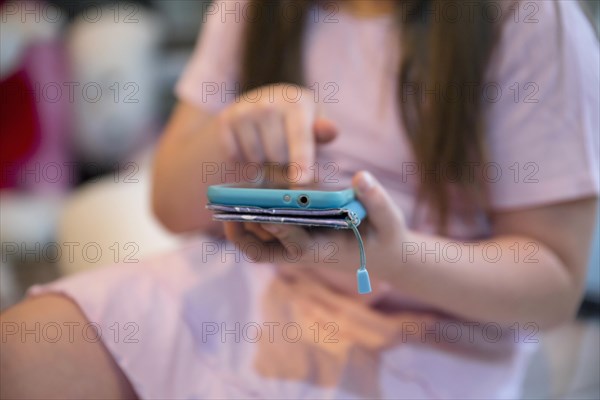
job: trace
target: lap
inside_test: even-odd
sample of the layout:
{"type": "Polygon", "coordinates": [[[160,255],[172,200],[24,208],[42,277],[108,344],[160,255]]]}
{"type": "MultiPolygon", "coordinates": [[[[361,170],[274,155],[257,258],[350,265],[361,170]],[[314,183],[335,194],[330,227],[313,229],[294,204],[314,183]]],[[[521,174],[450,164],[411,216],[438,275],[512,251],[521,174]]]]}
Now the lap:
{"type": "Polygon", "coordinates": [[[75,300],[88,322],[98,325],[105,349],[128,378],[138,395],[143,398],[332,398],[387,397],[400,398],[463,397],[513,397],[517,390],[519,360],[510,348],[502,359],[470,356],[454,346],[449,349],[397,341],[405,319],[418,320],[423,316],[405,313],[390,315],[382,314],[348,297],[332,292],[310,276],[300,274],[294,281],[285,281],[275,273],[275,266],[241,263],[235,255],[224,258],[220,255],[208,257],[202,242],[196,242],[180,250],[137,265],[118,265],[81,274],[32,290],[30,294],[63,293],[75,300]],[[455,384],[469,377],[477,377],[469,388],[455,384]]]}

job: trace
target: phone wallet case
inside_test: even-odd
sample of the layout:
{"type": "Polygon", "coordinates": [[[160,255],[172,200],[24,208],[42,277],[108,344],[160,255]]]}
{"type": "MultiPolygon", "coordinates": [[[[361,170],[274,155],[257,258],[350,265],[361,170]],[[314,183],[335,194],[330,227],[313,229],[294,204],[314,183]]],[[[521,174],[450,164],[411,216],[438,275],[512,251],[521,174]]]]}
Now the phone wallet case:
{"type": "Polygon", "coordinates": [[[219,221],[289,224],[340,229],[352,229],[357,239],[360,253],[360,266],[357,271],[357,289],[360,294],[370,293],[372,289],[368,273],[366,269],[366,257],[362,239],[357,227],[366,216],[366,211],[359,201],[354,200],[342,207],[333,209],[307,209],[285,208],[264,208],[252,206],[215,204],[209,203],[206,207],[214,212],[213,219],[219,221]]]}
{"type": "Polygon", "coordinates": [[[206,207],[214,212],[213,219],[220,221],[290,224],[306,226],[323,227],[342,229],[350,229],[349,221],[357,227],[366,215],[366,211],[359,201],[354,200],[342,207],[334,209],[310,209],[282,208],[264,208],[251,206],[235,205],[208,204],[206,207]]]}

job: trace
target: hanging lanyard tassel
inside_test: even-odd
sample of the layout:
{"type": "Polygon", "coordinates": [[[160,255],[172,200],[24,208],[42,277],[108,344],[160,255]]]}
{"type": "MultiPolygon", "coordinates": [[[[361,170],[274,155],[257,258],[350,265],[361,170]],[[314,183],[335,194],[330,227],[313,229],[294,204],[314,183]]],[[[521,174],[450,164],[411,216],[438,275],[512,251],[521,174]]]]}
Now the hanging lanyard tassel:
{"type": "Polygon", "coordinates": [[[360,255],[360,266],[357,272],[357,285],[359,294],[366,294],[372,291],[368,272],[366,268],[366,258],[363,241],[357,227],[351,219],[347,217],[346,221],[348,225],[353,231],[358,242],[360,255]]]}

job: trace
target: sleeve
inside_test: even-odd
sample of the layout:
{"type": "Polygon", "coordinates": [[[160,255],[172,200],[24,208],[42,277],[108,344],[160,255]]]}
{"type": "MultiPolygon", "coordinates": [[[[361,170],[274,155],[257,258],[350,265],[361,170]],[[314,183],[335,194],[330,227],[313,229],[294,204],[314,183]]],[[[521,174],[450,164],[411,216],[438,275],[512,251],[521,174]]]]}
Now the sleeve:
{"type": "Polygon", "coordinates": [[[488,159],[482,173],[488,189],[491,210],[513,209],[572,200],[597,195],[599,190],[599,84],[600,69],[598,40],[592,27],[575,1],[556,2],[527,2],[528,9],[521,8],[520,21],[513,18],[505,23],[497,52],[492,59],[484,103],[488,159]]]}
{"type": "Polygon", "coordinates": [[[203,24],[192,56],[175,87],[175,94],[178,99],[187,101],[211,113],[216,113],[233,101],[238,90],[238,78],[240,70],[245,9],[248,5],[247,0],[237,0],[235,1],[214,1],[206,7],[203,17],[203,24]]]}

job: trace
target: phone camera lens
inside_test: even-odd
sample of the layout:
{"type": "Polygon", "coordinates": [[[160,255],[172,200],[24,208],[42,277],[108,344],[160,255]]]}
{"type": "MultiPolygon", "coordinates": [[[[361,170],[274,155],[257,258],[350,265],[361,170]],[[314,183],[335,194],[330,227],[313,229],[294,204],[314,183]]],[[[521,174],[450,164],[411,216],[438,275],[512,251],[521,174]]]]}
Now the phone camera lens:
{"type": "Polygon", "coordinates": [[[302,207],[307,207],[309,203],[309,197],[306,195],[300,195],[298,198],[298,204],[302,207]]]}

